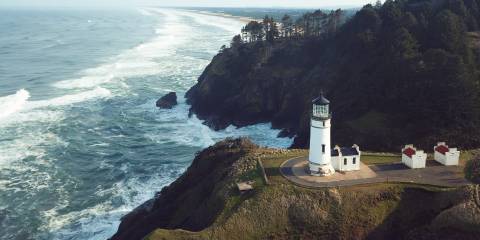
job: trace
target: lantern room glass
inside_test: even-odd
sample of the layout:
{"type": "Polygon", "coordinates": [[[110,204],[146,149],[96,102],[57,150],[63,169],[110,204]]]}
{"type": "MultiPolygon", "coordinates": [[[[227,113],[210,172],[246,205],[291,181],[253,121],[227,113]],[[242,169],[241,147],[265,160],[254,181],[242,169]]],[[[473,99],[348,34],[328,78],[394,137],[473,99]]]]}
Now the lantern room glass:
{"type": "Polygon", "coordinates": [[[313,108],[313,116],[321,118],[328,118],[329,116],[329,105],[314,105],[313,108]]]}

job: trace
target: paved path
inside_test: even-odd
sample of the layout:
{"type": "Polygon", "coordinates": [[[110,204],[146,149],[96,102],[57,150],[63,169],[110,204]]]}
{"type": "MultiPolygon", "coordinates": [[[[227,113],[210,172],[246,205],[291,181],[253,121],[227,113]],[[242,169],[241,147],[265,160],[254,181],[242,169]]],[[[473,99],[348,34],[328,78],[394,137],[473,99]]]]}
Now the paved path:
{"type": "Polygon", "coordinates": [[[280,171],[282,175],[293,183],[303,186],[315,188],[334,187],[387,182],[398,182],[415,183],[449,187],[456,187],[468,185],[471,183],[456,174],[462,169],[457,166],[444,166],[429,162],[428,167],[424,169],[410,169],[400,163],[366,166],[362,162],[361,171],[342,173],[337,173],[331,177],[320,177],[310,176],[308,172],[308,162],[306,157],[300,157],[286,160],[280,167],[280,171]]]}

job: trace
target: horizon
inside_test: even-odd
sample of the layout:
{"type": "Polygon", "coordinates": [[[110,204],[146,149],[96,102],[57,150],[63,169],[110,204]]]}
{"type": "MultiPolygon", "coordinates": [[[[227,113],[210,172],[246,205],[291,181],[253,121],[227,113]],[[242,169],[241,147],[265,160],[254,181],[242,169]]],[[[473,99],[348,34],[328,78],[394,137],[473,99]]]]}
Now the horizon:
{"type": "Polygon", "coordinates": [[[267,9],[317,9],[315,8],[334,9],[340,8],[344,9],[361,7],[367,4],[374,4],[377,0],[341,0],[333,2],[325,0],[321,1],[307,0],[296,1],[290,0],[275,1],[271,0],[263,1],[259,3],[252,0],[222,1],[218,0],[207,0],[197,1],[189,0],[177,1],[174,3],[162,0],[127,0],[120,3],[113,0],[96,0],[75,1],[47,0],[8,0],[0,2],[0,8],[86,8],[121,8],[144,7],[186,8],[190,7],[197,8],[238,8],[267,9]]]}

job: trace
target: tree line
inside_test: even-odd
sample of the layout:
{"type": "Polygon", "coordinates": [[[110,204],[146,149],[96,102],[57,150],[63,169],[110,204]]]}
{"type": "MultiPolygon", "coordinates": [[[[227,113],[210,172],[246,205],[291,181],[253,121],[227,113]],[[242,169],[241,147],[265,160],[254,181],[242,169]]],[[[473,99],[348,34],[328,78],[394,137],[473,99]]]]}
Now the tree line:
{"type": "Polygon", "coordinates": [[[262,21],[251,21],[241,29],[241,34],[234,37],[232,41],[232,45],[237,45],[237,44],[261,41],[266,41],[272,43],[277,39],[292,38],[320,37],[324,34],[330,34],[336,32],[339,27],[345,22],[345,12],[340,9],[326,13],[320,10],[305,13],[302,17],[295,19],[286,13],[278,23],[275,19],[267,15],[262,21]]]}

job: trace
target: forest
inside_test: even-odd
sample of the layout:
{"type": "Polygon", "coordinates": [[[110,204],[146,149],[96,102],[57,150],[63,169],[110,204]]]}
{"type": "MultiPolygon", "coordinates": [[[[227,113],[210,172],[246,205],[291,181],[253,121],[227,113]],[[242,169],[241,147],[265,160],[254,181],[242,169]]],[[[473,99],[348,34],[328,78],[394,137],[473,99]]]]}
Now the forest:
{"type": "Polygon", "coordinates": [[[273,17],[266,15],[262,22],[254,21],[249,22],[241,31],[241,36],[237,36],[232,40],[236,43],[242,42],[267,41],[271,43],[277,40],[294,38],[315,37],[320,37],[327,33],[333,33],[337,31],[337,28],[343,24],[345,20],[345,14],[342,10],[338,9],[327,14],[320,10],[305,13],[302,17],[295,19],[286,13],[282,18],[280,22],[276,22],[273,17]]]}
{"type": "Polygon", "coordinates": [[[306,147],[308,143],[311,100],[323,89],[332,103],[333,121],[333,144],[359,144],[368,150],[398,150],[402,144],[413,143],[429,150],[436,141],[445,141],[463,148],[480,147],[480,103],[479,99],[480,41],[480,0],[388,0],[384,3],[365,6],[349,19],[344,18],[341,10],[324,13],[318,10],[294,21],[285,16],[279,24],[267,17],[261,22],[251,22],[242,29],[242,36],[235,36],[230,47],[223,49],[201,76],[198,83],[187,93],[187,99],[192,105],[191,111],[217,129],[229,124],[240,126],[262,122],[272,122],[274,127],[283,129],[282,135],[295,137],[294,147],[306,147]],[[220,102],[222,106],[210,107],[207,105],[220,102]],[[221,87],[222,93],[212,91],[221,87]]]}

